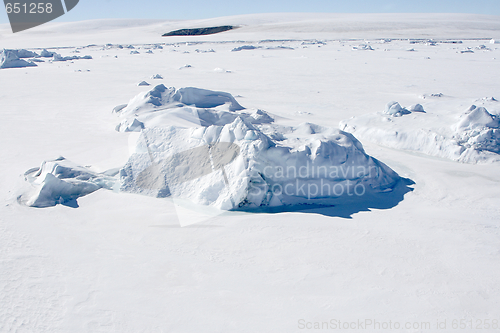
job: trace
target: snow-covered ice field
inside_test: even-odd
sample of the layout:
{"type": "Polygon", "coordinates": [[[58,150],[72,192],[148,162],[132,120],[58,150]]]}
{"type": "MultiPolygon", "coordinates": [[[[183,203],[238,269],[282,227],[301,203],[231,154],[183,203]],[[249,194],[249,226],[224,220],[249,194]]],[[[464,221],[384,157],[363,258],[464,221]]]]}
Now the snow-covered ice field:
{"type": "Polygon", "coordinates": [[[360,327],[356,323],[379,322],[381,331],[422,332],[457,332],[453,323],[467,322],[467,331],[497,332],[500,326],[500,179],[498,119],[500,112],[500,43],[500,17],[457,14],[265,14],[192,21],[104,20],[69,23],[52,23],[12,35],[7,25],[0,25],[0,48],[55,52],[63,57],[74,56],[93,58],[53,61],[48,57],[31,67],[0,69],[1,156],[0,165],[0,332],[284,332],[323,331],[377,331],[376,326],[360,327]],[[332,207],[303,207],[276,212],[230,212],[196,223],[179,224],[179,210],[171,200],[102,189],[78,199],[78,208],[61,205],[37,209],[19,203],[18,198],[30,186],[24,179],[25,171],[62,156],[97,173],[124,166],[129,159],[131,137],[137,134],[115,131],[122,120],[113,109],[160,84],[175,88],[194,87],[230,93],[243,108],[268,112],[282,126],[299,126],[305,122],[351,132],[362,144],[366,153],[414,183],[402,198],[376,202],[354,201],[332,207]],[[160,37],[174,29],[239,24],[241,28],[210,36],[160,37]],[[420,103],[425,111],[395,116],[383,112],[391,100],[407,108],[420,103]],[[354,323],[349,330],[340,330],[339,322],[354,323]],[[456,151],[473,147],[463,159],[456,151]]]}

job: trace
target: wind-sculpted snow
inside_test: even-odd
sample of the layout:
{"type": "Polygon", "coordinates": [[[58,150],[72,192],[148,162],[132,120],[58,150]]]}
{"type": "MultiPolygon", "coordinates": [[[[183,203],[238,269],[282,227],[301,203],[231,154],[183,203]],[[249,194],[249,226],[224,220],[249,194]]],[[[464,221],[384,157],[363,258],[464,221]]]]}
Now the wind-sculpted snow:
{"type": "Polygon", "coordinates": [[[69,161],[62,157],[54,160],[43,161],[41,167],[28,170],[25,174],[25,178],[31,186],[30,190],[28,191],[19,198],[19,202],[32,207],[46,207],[53,206],[57,204],[71,204],[76,199],[91,193],[101,188],[112,189],[116,181],[112,176],[114,172],[104,173],[97,173],[92,171],[87,168],[79,166],[69,161]]]}
{"type": "Polygon", "coordinates": [[[361,197],[367,193],[390,191],[399,182],[399,176],[385,165],[366,155],[360,143],[352,135],[338,130],[305,123],[297,127],[268,124],[256,125],[249,121],[251,117],[236,115],[235,119],[224,124],[187,128],[173,126],[145,128],[138,138],[134,153],[120,173],[121,191],[157,196],[171,196],[190,200],[198,204],[212,206],[224,210],[240,209],[273,206],[311,204],[334,204],[338,199],[356,196],[361,197]]]}
{"type": "Polygon", "coordinates": [[[120,132],[140,131],[146,123],[150,127],[158,126],[162,123],[172,124],[177,124],[186,122],[190,123],[199,124],[201,120],[204,125],[212,122],[217,123],[216,117],[229,117],[234,119],[234,115],[230,113],[220,113],[216,110],[210,110],[213,108],[226,105],[230,111],[242,110],[243,108],[235,99],[232,95],[228,93],[191,87],[176,89],[172,87],[168,88],[161,84],[156,86],[148,92],[142,93],[135,97],[123,108],[117,111],[123,120],[116,128],[120,132]],[[206,121],[204,117],[210,117],[206,121]],[[178,121],[174,123],[171,121],[178,121]]]}
{"type": "Polygon", "coordinates": [[[123,131],[141,132],[128,162],[120,171],[120,182],[122,191],[155,196],[171,196],[190,200],[201,205],[208,205],[224,210],[273,206],[309,204],[332,204],[340,198],[364,195],[368,192],[379,192],[390,191],[399,181],[399,176],[385,165],[365,154],[360,142],[351,135],[336,129],[305,123],[295,127],[275,124],[274,119],[262,110],[248,112],[239,105],[230,94],[193,88],[174,89],[159,85],[145,94],[141,94],[118,112],[124,119],[116,129],[123,131]],[[229,110],[244,109],[237,112],[217,109],[224,102],[229,102],[229,110]]]}
{"type": "Polygon", "coordinates": [[[158,85],[146,93],[142,93],[131,100],[129,104],[116,107],[115,111],[123,119],[117,127],[118,132],[139,132],[132,135],[131,156],[115,178],[108,174],[99,174],[61,159],[45,162],[42,167],[27,173],[27,180],[34,186],[34,190],[23,196],[21,202],[33,207],[44,207],[67,202],[102,188],[111,189],[115,185],[121,191],[157,197],[168,197],[186,199],[196,204],[210,206],[222,210],[252,209],[262,207],[290,206],[311,204],[320,205],[334,205],[350,200],[364,201],[367,195],[392,191],[400,182],[401,178],[387,166],[366,154],[360,142],[350,134],[337,129],[306,123],[295,126],[286,126],[275,123],[275,119],[264,111],[244,109],[229,93],[193,88],[167,88],[163,85],[158,85]]]}
{"type": "MultiPolygon", "coordinates": [[[[341,121],[339,125],[341,129],[354,134],[359,137],[391,148],[416,151],[465,163],[479,163],[500,161],[500,134],[499,117],[488,112],[486,108],[473,105],[464,112],[457,114],[446,114],[442,115],[425,112],[422,105],[416,104],[407,109],[402,107],[396,102],[389,102],[382,113],[369,114],[341,121]]],[[[496,103],[496,99],[492,98],[488,102],[496,103]]],[[[488,101],[482,98],[483,102],[488,101]]]]}

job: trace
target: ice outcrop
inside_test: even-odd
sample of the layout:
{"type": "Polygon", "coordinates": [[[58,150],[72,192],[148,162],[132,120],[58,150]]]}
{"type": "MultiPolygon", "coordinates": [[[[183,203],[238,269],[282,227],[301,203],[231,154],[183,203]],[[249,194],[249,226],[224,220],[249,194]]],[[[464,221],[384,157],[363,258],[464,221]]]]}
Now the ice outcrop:
{"type": "Polygon", "coordinates": [[[393,116],[397,117],[415,112],[426,112],[421,104],[414,104],[407,108],[401,106],[398,102],[394,101],[392,101],[387,104],[383,113],[393,116]]]}
{"type": "Polygon", "coordinates": [[[18,55],[18,54],[17,50],[9,50],[3,49],[1,53],[0,54],[0,69],[10,68],[14,68],[31,67],[37,66],[35,63],[21,59],[18,55]]]}
{"type": "Polygon", "coordinates": [[[51,60],[55,62],[62,61],[67,61],[84,59],[89,60],[93,58],[89,55],[83,56],[63,56],[56,52],[52,52],[48,51],[45,49],[43,49],[40,55],[40,57],[47,58],[52,58],[51,60]]]}
{"type": "Polygon", "coordinates": [[[52,61],[56,62],[61,61],[82,60],[80,59],[90,60],[93,58],[89,55],[83,56],[63,56],[57,53],[53,53],[52,61]]]}
{"type": "Polygon", "coordinates": [[[102,188],[112,189],[116,182],[116,179],[112,177],[117,172],[97,173],[92,171],[87,168],[79,166],[69,161],[62,157],[52,160],[44,161],[40,168],[36,168],[29,170],[25,173],[25,179],[29,182],[31,189],[26,193],[19,197],[19,201],[27,206],[36,207],[49,207],[58,204],[66,204],[80,197],[84,196],[102,188]]]}
{"type": "Polygon", "coordinates": [[[238,47],[234,48],[230,51],[235,52],[236,52],[244,50],[252,50],[261,48],[259,45],[259,47],[251,45],[245,45],[238,47]]]}
{"type": "Polygon", "coordinates": [[[220,106],[226,106],[231,111],[242,110],[243,108],[235,99],[231,94],[223,92],[190,87],[177,89],[172,87],[168,88],[162,84],[155,86],[152,90],[140,94],[131,100],[126,107],[121,108],[118,112],[123,121],[116,128],[120,132],[133,131],[140,131],[142,127],[138,125],[146,123],[150,127],[158,126],[162,123],[181,125],[179,122],[191,122],[195,124],[205,120],[198,115],[205,112],[207,117],[210,112],[203,110],[196,110],[196,108],[205,109],[214,108],[220,106]]]}
{"type": "Polygon", "coordinates": [[[397,104],[393,101],[387,105],[385,112],[365,115],[341,121],[339,126],[343,130],[354,134],[359,137],[387,147],[399,149],[416,151],[465,163],[480,163],[500,161],[500,131],[499,118],[495,115],[489,113],[485,107],[478,107],[474,105],[469,108],[457,119],[456,115],[450,114],[443,115],[424,113],[422,105],[410,107],[412,116],[398,117],[387,117],[387,115],[395,115],[389,111],[400,112],[397,104]]]}
{"type": "Polygon", "coordinates": [[[42,57],[49,58],[53,57],[53,56],[58,53],[47,51],[49,50],[43,49],[40,55],[42,57]]]}
{"type": "Polygon", "coordinates": [[[139,95],[118,113],[127,120],[118,126],[119,131],[139,131],[127,164],[120,171],[120,191],[161,197],[168,196],[189,200],[197,204],[211,206],[224,210],[307,204],[332,204],[344,198],[369,193],[389,191],[398,184],[400,177],[388,167],[367,155],[359,141],[350,134],[336,129],[305,123],[295,127],[276,124],[272,116],[261,110],[247,110],[237,103],[230,94],[194,88],[174,89],[159,85],[147,93],[139,95]],[[217,108],[227,102],[228,110],[217,108]]]}
{"type": "Polygon", "coordinates": [[[366,203],[374,196],[399,188],[402,178],[384,164],[366,154],[360,142],[352,135],[341,130],[307,123],[291,126],[278,124],[273,117],[264,111],[244,109],[229,93],[189,87],[177,89],[160,85],[133,98],[128,105],[115,108],[115,112],[123,119],[117,129],[121,131],[138,132],[130,134],[130,156],[125,165],[116,172],[97,173],[61,158],[43,163],[41,167],[27,172],[26,177],[33,189],[19,198],[21,203],[36,207],[45,207],[61,203],[67,204],[79,197],[103,188],[158,197],[170,197],[223,210],[242,210],[283,206],[314,205],[335,205],[353,201],[366,203]]]}
{"type": "Polygon", "coordinates": [[[352,47],[352,50],[375,50],[370,46],[372,45],[366,44],[360,44],[360,45],[352,47]]]}
{"type": "Polygon", "coordinates": [[[457,124],[456,127],[459,130],[464,130],[482,128],[499,128],[499,118],[489,113],[486,108],[482,107],[477,107],[473,105],[457,124]]]}
{"type": "Polygon", "coordinates": [[[416,104],[412,105],[407,109],[411,112],[425,112],[425,111],[422,105],[420,104],[416,104]]]}
{"type": "Polygon", "coordinates": [[[368,193],[390,191],[401,180],[396,173],[380,162],[366,155],[360,143],[351,135],[336,129],[305,123],[295,127],[277,125],[272,123],[257,125],[250,122],[249,116],[223,117],[224,121],[206,126],[184,128],[173,126],[145,128],[139,136],[133,153],[126,164],[120,171],[120,191],[163,197],[168,196],[189,200],[197,204],[211,206],[224,210],[308,204],[334,204],[345,198],[364,195],[368,193]]]}
{"type": "Polygon", "coordinates": [[[399,103],[395,101],[392,101],[387,104],[383,113],[392,116],[397,117],[415,112],[425,112],[423,106],[420,104],[414,104],[407,108],[402,107],[399,103]]]}
{"type": "Polygon", "coordinates": [[[19,58],[33,58],[38,57],[38,54],[35,52],[29,51],[25,49],[10,49],[6,50],[9,51],[13,53],[19,58]]]}
{"type": "Polygon", "coordinates": [[[401,106],[398,102],[392,101],[386,105],[384,112],[386,114],[394,116],[399,116],[410,113],[408,110],[402,107],[401,106]]]}

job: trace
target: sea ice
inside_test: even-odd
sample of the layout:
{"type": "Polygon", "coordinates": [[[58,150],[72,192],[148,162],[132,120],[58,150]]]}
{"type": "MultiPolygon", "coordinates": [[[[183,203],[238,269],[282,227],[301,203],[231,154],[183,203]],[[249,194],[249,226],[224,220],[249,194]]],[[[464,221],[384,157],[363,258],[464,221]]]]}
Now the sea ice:
{"type": "Polygon", "coordinates": [[[19,58],[18,54],[16,51],[4,49],[0,54],[0,69],[10,68],[14,68],[29,67],[38,66],[33,62],[24,60],[19,58]]]}
{"type": "Polygon", "coordinates": [[[36,207],[45,207],[68,202],[102,188],[110,189],[117,188],[123,192],[137,193],[158,197],[170,197],[185,199],[197,204],[227,210],[310,204],[329,205],[355,200],[365,200],[362,196],[391,191],[402,181],[396,173],[384,164],[366,154],[360,142],[350,134],[337,129],[306,123],[295,126],[285,126],[276,123],[273,117],[264,111],[244,109],[229,93],[189,87],[177,89],[158,85],[149,91],[138,95],[126,105],[121,105],[114,110],[122,119],[116,130],[123,132],[139,132],[131,137],[131,154],[126,164],[120,169],[117,177],[109,173],[101,174],[73,164],[62,158],[52,161],[44,162],[40,168],[27,171],[26,178],[34,188],[20,198],[20,202],[36,207]]]}
{"type": "Polygon", "coordinates": [[[40,168],[36,168],[29,170],[25,173],[25,178],[29,183],[31,188],[26,193],[19,197],[19,201],[27,206],[43,208],[53,206],[57,204],[65,204],[85,195],[89,194],[101,188],[112,189],[117,180],[112,177],[117,172],[101,173],[97,173],[92,171],[87,168],[79,166],[69,161],[62,157],[56,159],[44,161],[40,168]]]}
{"type": "Polygon", "coordinates": [[[392,118],[388,119],[386,115],[396,116],[401,114],[401,106],[395,102],[390,102],[386,107],[385,112],[369,114],[341,121],[339,125],[342,130],[352,133],[359,137],[387,147],[399,149],[416,151],[465,163],[480,163],[496,161],[500,160],[500,130],[498,117],[489,113],[485,107],[470,106],[458,119],[452,115],[447,116],[425,113],[422,106],[418,103],[409,109],[413,117],[392,118]]]}

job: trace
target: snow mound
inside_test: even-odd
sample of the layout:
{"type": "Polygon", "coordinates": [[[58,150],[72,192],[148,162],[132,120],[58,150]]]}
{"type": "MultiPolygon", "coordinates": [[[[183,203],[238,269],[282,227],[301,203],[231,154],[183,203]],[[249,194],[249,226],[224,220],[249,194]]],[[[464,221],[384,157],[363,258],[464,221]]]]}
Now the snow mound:
{"type": "Polygon", "coordinates": [[[79,166],[69,161],[62,157],[52,160],[44,161],[40,168],[31,169],[25,173],[25,179],[31,184],[31,190],[19,197],[19,202],[28,206],[41,208],[53,206],[57,204],[68,204],[80,197],[87,195],[101,188],[112,189],[116,182],[116,178],[112,178],[113,172],[105,173],[97,173],[92,171],[87,168],[79,166]]]}
{"type": "Polygon", "coordinates": [[[61,158],[44,162],[40,168],[29,170],[25,175],[32,189],[18,199],[21,203],[34,207],[47,207],[60,203],[75,206],[76,199],[102,188],[159,197],[170,197],[223,210],[245,210],[259,208],[304,205],[334,205],[354,201],[367,203],[375,195],[388,192],[399,193],[396,189],[402,179],[390,168],[366,154],[360,142],[352,135],[337,129],[306,123],[295,126],[286,126],[275,123],[274,118],[264,111],[245,109],[228,93],[190,87],[177,89],[158,85],[149,91],[138,95],[127,104],[116,107],[114,111],[123,119],[116,129],[123,132],[139,132],[130,135],[130,157],[124,166],[115,172],[97,173],[61,158]]]}
{"type": "Polygon", "coordinates": [[[0,69],[10,68],[14,68],[31,67],[37,66],[35,63],[21,59],[19,57],[15,51],[9,50],[4,49],[0,54],[0,69]]]}
{"type": "Polygon", "coordinates": [[[214,53],[217,52],[213,49],[210,49],[206,50],[196,49],[195,52],[200,53],[214,53]]]}
{"type": "MultiPolygon", "coordinates": [[[[500,161],[500,126],[498,117],[489,113],[486,108],[473,105],[457,118],[456,114],[432,114],[423,112],[423,107],[414,105],[410,109],[412,116],[398,117],[388,112],[369,114],[341,121],[339,126],[343,130],[351,133],[359,137],[387,147],[405,150],[409,150],[466,163],[485,163],[500,161]]],[[[385,108],[390,110],[399,108],[392,102],[385,108]]]]}
{"type": "Polygon", "coordinates": [[[278,125],[270,115],[262,110],[246,110],[236,102],[231,94],[195,88],[169,88],[159,85],[148,92],[136,96],[126,107],[118,108],[117,112],[124,120],[117,126],[117,130],[138,132],[132,145],[130,159],[120,171],[120,191],[160,197],[170,196],[225,210],[304,204],[329,204],[350,196],[389,191],[398,184],[400,177],[385,165],[367,155],[359,142],[351,135],[336,129],[305,123],[295,127],[278,125]]]}
{"type": "Polygon", "coordinates": [[[399,103],[395,101],[392,101],[387,104],[383,113],[391,116],[398,117],[415,112],[425,112],[423,106],[420,104],[416,104],[412,105],[408,108],[406,108],[402,107],[399,103]]]}
{"type": "Polygon", "coordinates": [[[234,48],[230,51],[235,52],[236,52],[244,50],[252,50],[262,48],[260,47],[255,46],[251,45],[245,45],[238,47],[234,48]]]}
{"type": "Polygon", "coordinates": [[[394,116],[399,116],[410,113],[408,110],[402,107],[401,106],[398,102],[392,101],[386,105],[384,112],[386,114],[394,116]]]}
{"type": "Polygon", "coordinates": [[[362,44],[357,46],[352,47],[352,50],[361,50],[359,51],[368,50],[374,50],[370,45],[366,44],[362,44]]]}
{"type": "Polygon", "coordinates": [[[420,104],[413,104],[415,105],[411,105],[408,110],[411,112],[424,112],[425,114],[425,111],[422,105],[420,104]]]}
{"type": "Polygon", "coordinates": [[[366,155],[360,143],[351,135],[336,129],[305,123],[296,127],[282,126],[271,123],[259,124],[251,123],[248,116],[222,117],[214,124],[209,123],[204,126],[183,128],[175,126],[146,128],[140,133],[133,152],[126,165],[120,171],[120,191],[160,197],[171,196],[175,198],[185,199],[200,205],[208,205],[222,210],[249,209],[260,207],[312,204],[329,205],[341,202],[343,198],[390,191],[396,186],[400,179],[396,173],[380,162],[366,155]]]}
{"type": "Polygon", "coordinates": [[[442,93],[434,93],[430,94],[424,94],[419,97],[423,99],[434,98],[439,98],[444,97],[444,94],[442,93]]]}
{"type": "Polygon", "coordinates": [[[468,110],[469,112],[460,120],[456,126],[457,130],[471,129],[480,128],[499,128],[499,119],[495,116],[491,114],[483,107],[477,107],[473,105],[468,110]]]}
{"type": "Polygon", "coordinates": [[[232,71],[230,70],[228,70],[221,68],[218,67],[213,70],[213,71],[217,73],[232,73],[232,71]]]}
{"type": "Polygon", "coordinates": [[[57,53],[53,53],[53,57],[52,60],[53,62],[77,60],[85,59],[86,60],[90,60],[93,58],[89,55],[83,56],[67,56],[63,57],[63,56],[57,53]]]}
{"type": "Polygon", "coordinates": [[[161,84],[148,91],[141,93],[131,100],[126,106],[119,109],[115,108],[115,112],[119,114],[123,121],[116,128],[120,132],[139,131],[145,126],[150,127],[175,124],[180,125],[186,123],[193,123],[198,124],[202,120],[212,121],[219,116],[222,117],[218,111],[210,109],[224,106],[230,111],[235,111],[244,109],[235,99],[231,94],[225,92],[215,91],[191,87],[177,89],[172,87],[168,88],[161,84]]]}
{"type": "Polygon", "coordinates": [[[38,54],[34,52],[26,50],[27,49],[10,49],[6,51],[9,51],[13,53],[19,58],[33,58],[38,57],[38,54]]]}
{"type": "MultiPolygon", "coordinates": [[[[260,208],[307,205],[336,205],[354,201],[368,203],[373,196],[388,192],[398,193],[402,178],[387,166],[366,154],[360,142],[351,134],[337,129],[307,123],[291,126],[278,124],[273,117],[263,110],[249,110],[241,106],[230,93],[190,87],[178,89],[161,84],[148,91],[139,94],[126,105],[117,106],[113,111],[123,119],[116,129],[122,132],[138,132],[129,135],[130,157],[124,166],[105,173],[98,173],[62,158],[43,162],[41,167],[29,170],[24,175],[31,189],[19,197],[19,202],[32,207],[47,207],[59,204],[75,206],[77,199],[101,188],[158,197],[170,197],[221,210],[248,210],[260,208]]],[[[471,121],[483,118],[472,115],[471,121]]]]}
{"type": "Polygon", "coordinates": [[[54,52],[50,52],[45,49],[43,49],[40,55],[42,57],[49,58],[53,57],[56,53],[54,52]]]}

